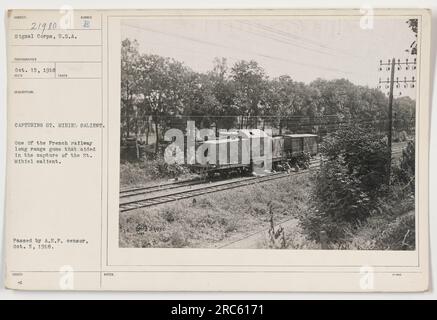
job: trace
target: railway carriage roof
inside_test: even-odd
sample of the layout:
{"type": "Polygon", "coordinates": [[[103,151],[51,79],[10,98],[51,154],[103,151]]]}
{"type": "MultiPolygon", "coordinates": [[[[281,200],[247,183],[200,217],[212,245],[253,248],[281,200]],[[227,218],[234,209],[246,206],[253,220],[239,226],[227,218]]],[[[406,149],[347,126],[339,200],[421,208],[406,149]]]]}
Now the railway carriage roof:
{"type": "Polygon", "coordinates": [[[287,135],[283,135],[285,136],[293,138],[311,137],[319,137],[315,134],[285,134],[287,135]]]}
{"type": "MultiPolygon", "coordinates": [[[[217,139],[207,140],[202,143],[207,144],[226,144],[230,142],[231,143],[238,143],[240,140],[236,138],[232,138],[230,139],[217,139]]],[[[241,139],[244,140],[248,140],[246,139],[241,139]]]]}
{"type": "Polygon", "coordinates": [[[267,137],[268,135],[265,131],[258,129],[241,129],[239,132],[245,135],[245,137],[249,138],[262,137],[267,137]]]}

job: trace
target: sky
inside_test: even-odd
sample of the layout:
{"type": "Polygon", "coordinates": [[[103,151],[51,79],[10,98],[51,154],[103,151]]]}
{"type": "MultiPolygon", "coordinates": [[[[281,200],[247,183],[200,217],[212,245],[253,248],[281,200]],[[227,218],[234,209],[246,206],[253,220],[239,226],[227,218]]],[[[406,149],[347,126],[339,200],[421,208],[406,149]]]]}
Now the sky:
{"type": "MultiPolygon", "coordinates": [[[[121,37],[139,40],[141,53],[156,54],[173,58],[184,63],[195,71],[204,72],[212,69],[214,57],[226,57],[229,66],[240,60],[255,60],[263,67],[267,75],[272,78],[287,74],[294,80],[308,83],[318,78],[329,79],[345,78],[356,84],[368,86],[373,88],[377,86],[380,77],[385,81],[390,74],[387,70],[378,71],[381,58],[385,63],[391,58],[413,61],[414,57],[407,51],[415,38],[413,33],[406,24],[407,17],[375,17],[372,28],[365,29],[360,26],[360,17],[350,17],[345,19],[321,17],[313,18],[292,17],[282,18],[237,17],[231,18],[182,18],[146,18],[122,20],[121,27],[121,37]]],[[[395,89],[394,96],[407,95],[414,98],[416,90],[411,88],[395,89]]],[[[396,70],[395,78],[416,77],[415,70],[400,71],[396,70]]]]}

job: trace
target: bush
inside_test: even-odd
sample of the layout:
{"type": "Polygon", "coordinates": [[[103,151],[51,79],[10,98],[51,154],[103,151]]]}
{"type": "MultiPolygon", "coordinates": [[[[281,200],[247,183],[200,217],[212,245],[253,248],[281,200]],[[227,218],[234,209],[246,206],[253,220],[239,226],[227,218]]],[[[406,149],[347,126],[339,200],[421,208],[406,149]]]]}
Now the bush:
{"type": "Polygon", "coordinates": [[[120,185],[126,186],[142,184],[156,179],[165,178],[175,178],[189,173],[189,170],[185,166],[177,164],[170,164],[166,163],[163,156],[156,156],[155,158],[132,162],[126,161],[121,162],[120,167],[120,185]]]}
{"type": "Polygon", "coordinates": [[[378,234],[376,238],[376,247],[385,249],[386,250],[415,250],[415,217],[414,212],[412,214],[408,214],[401,216],[396,219],[386,227],[384,231],[378,234]]]}
{"type": "Polygon", "coordinates": [[[399,183],[404,185],[409,188],[410,191],[414,193],[415,189],[415,145],[413,141],[409,141],[405,149],[403,150],[401,159],[398,167],[393,167],[393,179],[395,183],[399,183]]]}
{"type": "Polygon", "coordinates": [[[152,160],[146,160],[146,168],[154,178],[174,178],[179,176],[183,174],[187,174],[188,170],[185,166],[178,164],[169,164],[165,161],[163,156],[158,156],[152,160]]]}
{"type": "Polygon", "coordinates": [[[150,175],[145,170],[143,165],[137,162],[131,163],[126,161],[120,164],[120,186],[126,186],[143,184],[151,179],[150,175]]]}
{"type": "Polygon", "coordinates": [[[390,153],[387,143],[380,136],[376,134],[374,129],[365,127],[353,126],[343,126],[337,131],[326,137],[320,148],[322,155],[329,160],[333,160],[340,159],[347,170],[348,174],[359,179],[363,188],[371,192],[373,191],[377,192],[380,187],[387,181],[388,169],[388,164],[390,153]]]}
{"type": "Polygon", "coordinates": [[[165,207],[161,213],[162,219],[163,217],[165,221],[169,223],[175,222],[178,219],[179,215],[179,211],[177,208],[173,207],[167,207],[166,209],[165,207]]]}
{"type": "Polygon", "coordinates": [[[375,207],[376,203],[367,192],[363,190],[361,183],[356,177],[348,174],[344,164],[337,160],[333,160],[322,167],[321,172],[316,176],[315,183],[312,195],[312,203],[315,204],[311,213],[302,217],[301,224],[308,234],[311,239],[318,240],[319,232],[323,230],[327,232],[330,239],[343,239],[347,229],[352,225],[365,219],[375,207]]]}
{"type": "Polygon", "coordinates": [[[311,156],[308,152],[302,152],[297,155],[292,156],[289,162],[289,164],[290,166],[296,168],[298,171],[301,167],[301,169],[308,169],[310,164],[311,156]]]}
{"type": "Polygon", "coordinates": [[[370,130],[358,127],[344,127],[327,137],[321,146],[321,153],[328,161],[321,166],[320,172],[316,176],[315,183],[312,194],[312,202],[314,206],[311,211],[301,219],[301,225],[311,239],[318,240],[320,231],[326,231],[330,239],[334,242],[344,240],[351,229],[368,218],[377,208],[377,200],[384,189],[384,183],[387,179],[389,154],[387,146],[382,139],[370,130]]]}

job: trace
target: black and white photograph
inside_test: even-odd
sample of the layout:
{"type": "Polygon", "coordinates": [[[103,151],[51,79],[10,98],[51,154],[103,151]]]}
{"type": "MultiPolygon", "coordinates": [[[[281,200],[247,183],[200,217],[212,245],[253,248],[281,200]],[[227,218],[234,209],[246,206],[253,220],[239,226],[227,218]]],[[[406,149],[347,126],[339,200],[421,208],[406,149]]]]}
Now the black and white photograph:
{"type": "Polygon", "coordinates": [[[436,102],[436,46],[432,31],[436,25],[436,5],[426,0],[421,5],[381,2],[339,4],[315,2],[305,8],[295,4],[221,2],[216,4],[129,4],[128,0],[116,9],[110,4],[91,9],[68,6],[41,10],[8,8],[3,17],[4,32],[5,152],[4,188],[3,263],[4,296],[14,298],[54,292],[76,291],[79,296],[170,298],[173,302],[157,305],[165,318],[183,316],[205,318],[267,314],[280,309],[264,303],[261,299],[368,299],[371,292],[375,298],[434,298],[435,262],[431,253],[436,241],[437,220],[430,214],[435,206],[435,144],[432,127],[436,114],[431,111],[436,102]],[[227,296],[238,302],[206,304],[180,301],[190,297],[199,300],[227,296]]]}
{"type": "Polygon", "coordinates": [[[120,146],[119,248],[283,249],[296,250],[416,250],[416,106],[420,20],[406,16],[377,16],[370,14],[351,16],[274,16],[125,18],[121,21],[120,146]]]}

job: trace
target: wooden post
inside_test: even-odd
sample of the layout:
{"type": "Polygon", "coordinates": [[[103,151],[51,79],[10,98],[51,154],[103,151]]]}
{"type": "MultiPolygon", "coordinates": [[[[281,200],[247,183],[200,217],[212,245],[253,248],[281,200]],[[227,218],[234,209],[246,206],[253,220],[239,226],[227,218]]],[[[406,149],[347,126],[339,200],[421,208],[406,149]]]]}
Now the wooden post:
{"type": "Polygon", "coordinates": [[[388,130],[388,140],[389,158],[387,172],[388,177],[387,178],[387,185],[391,184],[390,183],[391,169],[392,154],[391,156],[392,150],[392,133],[393,117],[392,112],[393,114],[393,92],[394,82],[395,62],[395,58],[392,58],[391,67],[390,85],[389,100],[389,106],[388,115],[389,119],[388,130]]]}

